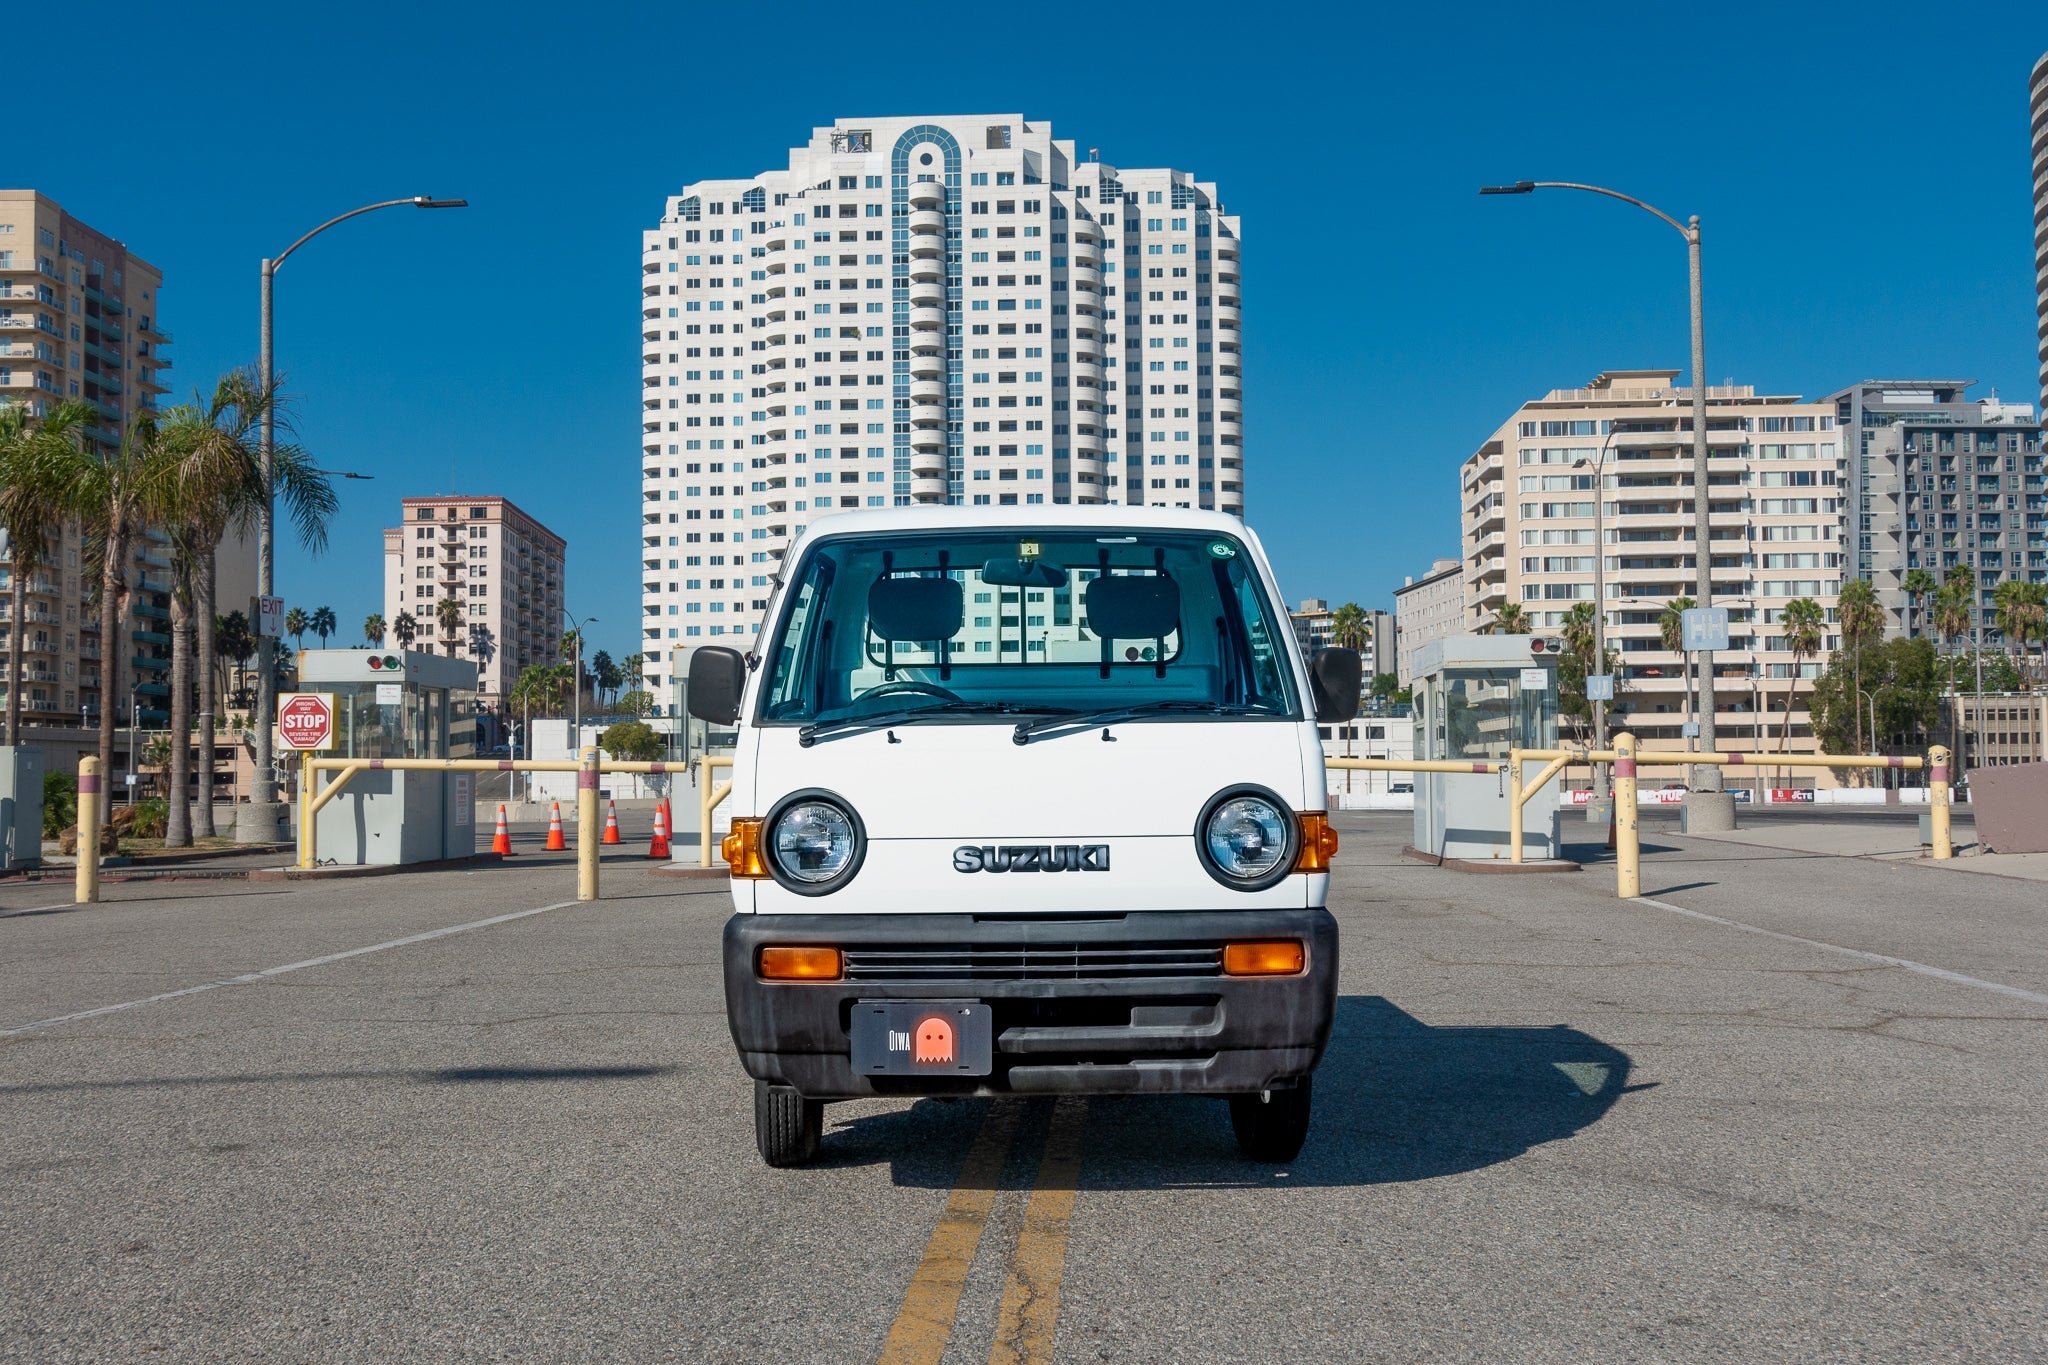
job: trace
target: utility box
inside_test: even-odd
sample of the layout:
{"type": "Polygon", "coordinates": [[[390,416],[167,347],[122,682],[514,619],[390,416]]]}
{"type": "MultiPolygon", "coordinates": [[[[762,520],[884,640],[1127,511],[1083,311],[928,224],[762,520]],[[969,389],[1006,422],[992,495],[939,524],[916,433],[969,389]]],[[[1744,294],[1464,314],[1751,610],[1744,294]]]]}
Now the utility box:
{"type": "MultiPolygon", "coordinates": [[[[1426,644],[1417,651],[1412,713],[1415,759],[1507,762],[1511,749],[1555,748],[1558,734],[1556,654],[1542,652],[1533,636],[1453,636],[1426,644]]],[[[1509,776],[1426,772],[1416,774],[1413,845],[1418,852],[1451,859],[1476,860],[1509,859],[1509,776]]],[[[1524,860],[1554,859],[1561,856],[1558,786],[1554,780],[1534,795],[1523,808],[1524,860]]]]}
{"type": "MultiPolygon", "coordinates": [[[[474,758],[474,717],[478,667],[473,662],[413,651],[324,650],[300,654],[298,691],[332,694],[334,741],[322,757],[381,759],[474,758]]],[[[420,863],[476,854],[475,772],[372,770],[358,773],[315,817],[317,850],[322,863],[383,865],[420,863]]],[[[308,799],[311,784],[301,781],[301,800],[308,799]]]]}
{"type": "Polygon", "coordinates": [[[44,757],[41,749],[32,745],[0,746],[0,871],[39,867],[42,861],[41,849],[43,806],[44,757]]]}

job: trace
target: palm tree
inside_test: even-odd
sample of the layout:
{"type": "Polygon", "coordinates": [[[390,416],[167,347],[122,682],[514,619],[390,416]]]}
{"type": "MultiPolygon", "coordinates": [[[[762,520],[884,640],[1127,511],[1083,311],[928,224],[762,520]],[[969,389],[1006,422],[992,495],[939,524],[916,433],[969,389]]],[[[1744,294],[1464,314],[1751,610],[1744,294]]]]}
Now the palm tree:
{"type": "Polygon", "coordinates": [[[1661,647],[1668,652],[1678,653],[1682,651],[1683,639],[1683,613],[1696,607],[1695,600],[1689,596],[1681,596],[1668,600],[1658,620],[1661,647]]]}
{"type": "Polygon", "coordinates": [[[622,680],[622,675],[607,651],[600,648],[593,656],[590,662],[590,670],[598,692],[597,702],[601,706],[605,704],[604,699],[607,693],[617,688],[622,680]]]}
{"type": "Polygon", "coordinates": [[[435,611],[436,617],[441,630],[445,635],[454,636],[460,628],[463,617],[463,604],[455,598],[444,598],[437,603],[435,611]]]}
{"type": "Polygon", "coordinates": [[[508,695],[509,707],[543,715],[565,711],[570,669],[568,664],[537,664],[530,664],[522,671],[508,695]]]}
{"type": "Polygon", "coordinates": [[[308,627],[319,639],[323,649],[328,638],[338,631],[338,623],[335,614],[329,607],[323,605],[315,609],[308,618],[308,627]]]}
{"type": "Polygon", "coordinates": [[[381,648],[386,635],[386,627],[385,620],[381,613],[371,613],[365,619],[363,629],[366,642],[373,648],[381,648]]]}
{"type": "Polygon", "coordinates": [[[642,653],[635,653],[625,657],[619,664],[624,681],[629,682],[634,689],[644,688],[643,670],[647,662],[647,656],[642,653]]]}
{"type": "Polygon", "coordinates": [[[1784,724],[1781,730],[1780,753],[1785,752],[1789,742],[1790,722],[1803,660],[1816,654],[1824,641],[1826,624],[1824,609],[1814,599],[1801,597],[1788,602],[1781,611],[1779,624],[1784,632],[1785,647],[1792,655],[1784,724]]]}
{"type": "Polygon", "coordinates": [[[2026,642],[2048,628],[2048,584],[2008,580],[1999,584],[1995,592],[1995,619],[2009,646],[2016,646],[2024,667],[2026,642]]]}
{"type": "Polygon", "coordinates": [[[1863,752],[1861,693],[1861,666],[1864,646],[1881,638],[1884,624],[1884,613],[1871,583],[1863,579],[1853,579],[1844,584],[1838,596],[1837,617],[1844,644],[1851,650],[1855,693],[1852,704],[1855,711],[1855,744],[1858,752],[1863,752]]]}
{"type": "Polygon", "coordinates": [[[227,672],[229,663],[241,668],[256,648],[256,640],[245,613],[236,610],[216,618],[214,649],[219,694],[228,698],[231,705],[247,705],[231,694],[227,672]]]}
{"type": "Polygon", "coordinates": [[[1952,580],[1943,584],[1935,593],[1932,620],[1937,632],[1948,641],[1950,734],[1952,756],[1956,750],[1955,647],[1956,642],[1971,631],[1974,614],[1974,588],[1952,580]]]}
{"type": "MultiPolygon", "coordinates": [[[[189,619],[196,624],[217,621],[217,550],[231,529],[252,530],[273,491],[295,526],[302,544],[316,554],[326,547],[326,526],[339,505],[327,478],[294,443],[273,445],[271,479],[265,484],[260,447],[261,424],[267,412],[275,423],[282,407],[275,386],[265,390],[251,370],[237,369],[220,376],[210,394],[196,393],[192,402],[170,409],[161,419],[157,483],[148,494],[172,540],[181,581],[173,588],[186,596],[189,619]]],[[[212,735],[219,697],[214,629],[196,631],[197,727],[203,737],[212,735]]],[[[213,835],[211,751],[200,770],[198,835],[213,835]]],[[[173,672],[177,672],[177,635],[174,631],[173,672]]]]}
{"type": "Polygon", "coordinates": [[[78,458],[73,431],[90,424],[96,414],[81,402],[67,400],[41,419],[33,419],[25,406],[11,405],[0,410],[0,529],[6,533],[10,563],[11,621],[8,650],[5,744],[18,745],[20,726],[21,660],[25,626],[27,583],[50,550],[49,534],[60,527],[70,511],[68,473],[78,458]]]}
{"type": "Polygon", "coordinates": [[[409,649],[417,636],[418,626],[417,619],[408,611],[402,610],[392,624],[392,635],[401,650],[409,649]]]}
{"type": "Polygon", "coordinates": [[[118,661],[123,654],[122,627],[133,591],[128,582],[128,562],[133,542],[147,524],[148,466],[156,445],[155,420],[146,416],[129,425],[117,446],[83,458],[75,470],[70,499],[85,535],[89,551],[98,555],[100,580],[98,590],[101,641],[98,755],[103,773],[111,771],[115,740],[115,708],[108,702],[118,694],[118,661]]]}
{"type": "Polygon", "coordinates": [[[1330,641],[1337,647],[1363,651],[1368,641],[1369,628],[1365,612],[1354,602],[1348,602],[1341,605],[1332,613],[1330,641]]]}
{"type": "Polygon", "coordinates": [[[1508,635],[1514,635],[1526,633],[1528,629],[1528,617],[1524,609],[1518,603],[1508,603],[1497,609],[1492,626],[1492,633],[1508,635]]]}
{"type": "Polygon", "coordinates": [[[1903,585],[1904,591],[1908,595],[1913,616],[1909,623],[1909,637],[1917,631],[1919,614],[1925,609],[1928,601],[1938,589],[1939,583],[1926,568],[1914,568],[1906,574],[1903,585]]]}
{"type": "Polygon", "coordinates": [[[293,607],[286,614],[284,622],[285,631],[294,637],[297,648],[303,651],[303,634],[311,628],[309,616],[301,609],[293,607]]]}

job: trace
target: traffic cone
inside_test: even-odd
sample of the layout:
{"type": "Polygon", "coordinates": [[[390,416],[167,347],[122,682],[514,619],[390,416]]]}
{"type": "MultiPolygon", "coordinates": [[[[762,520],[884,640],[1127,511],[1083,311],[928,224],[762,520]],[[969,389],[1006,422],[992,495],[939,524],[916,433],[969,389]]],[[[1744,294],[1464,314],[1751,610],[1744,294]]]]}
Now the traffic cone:
{"type": "Polygon", "coordinates": [[[510,839],[506,804],[499,803],[496,826],[492,847],[492,853],[504,856],[514,856],[510,839]]]}
{"type": "Polygon", "coordinates": [[[617,821],[615,800],[609,800],[606,824],[601,841],[605,845],[616,845],[622,843],[617,821]]]}
{"type": "Polygon", "coordinates": [[[668,805],[665,798],[656,804],[653,835],[649,854],[650,858],[666,859],[671,857],[667,817],[668,805]]]}
{"type": "Polygon", "coordinates": [[[563,851],[567,848],[562,823],[559,801],[553,803],[549,830],[545,847],[550,851],[563,851]]]}

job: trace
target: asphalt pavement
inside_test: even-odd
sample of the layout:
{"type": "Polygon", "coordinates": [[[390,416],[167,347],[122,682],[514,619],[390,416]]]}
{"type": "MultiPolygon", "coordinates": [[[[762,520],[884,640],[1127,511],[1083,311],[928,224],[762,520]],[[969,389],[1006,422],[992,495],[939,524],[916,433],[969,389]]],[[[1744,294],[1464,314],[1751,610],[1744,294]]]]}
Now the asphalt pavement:
{"type": "Polygon", "coordinates": [[[723,888],[655,878],[633,842],[607,858],[603,901],[577,905],[570,858],[523,849],[504,865],[317,884],[122,882],[84,909],[50,883],[0,887],[0,1360],[1117,1360],[2014,1360],[2048,1358],[2048,1158],[2048,938],[2038,886],[1894,863],[1685,839],[1651,823],[1642,902],[1618,902],[1602,848],[1581,873],[1485,877],[1403,862],[1406,817],[1346,813],[1332,905],[1344,932],[1340,1009],[1307,1149],[1283,1168],[1240,1161],[1220,1102],[1192,1100],[865,1102],[831,1106],[819,1164],[775,1172],[753,1153],[750,1085],[731,1056],[717,975],[723,888]]]}

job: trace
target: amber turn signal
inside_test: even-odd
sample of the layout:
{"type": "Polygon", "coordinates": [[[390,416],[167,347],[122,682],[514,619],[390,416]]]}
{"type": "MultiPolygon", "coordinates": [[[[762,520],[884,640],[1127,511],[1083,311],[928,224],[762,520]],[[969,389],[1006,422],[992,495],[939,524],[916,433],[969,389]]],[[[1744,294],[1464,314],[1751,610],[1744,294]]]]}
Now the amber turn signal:
{"type": "Polygon", "coordinates": [[[1338,833],[1330,826],[1327,812],[1302,812],[1297,815],[1300,835],[1299,849],[1292,871],[1298,873],[1328,872],[1339,845],[1338,833]]]}
{"type": "Polygon", "coordinates": [[[1224,974],[1231,976],[1265,976],[1294,975],[1302,972],[1305,964],[1304,946],[1298,941],[1229,942],[1223,948],[1222,965],[1224,974]]]}
{"type": "Polygon", "coordinates": [[[761,848],[761,838],[764,821],[756,817],[736,817],[732,822],[730,832],[722,839],[720,847],[721,855],[728,864],[733,878],[764,879],[771,875],[764,859],[761,848]]]}
{"type": "Polygon", "coordinates": [[[772,946],[761,948],[758,963],[759,976],[765,980],[794,981],[833,981],[843,977],[841,950],[827,947],[772,946]]]}

